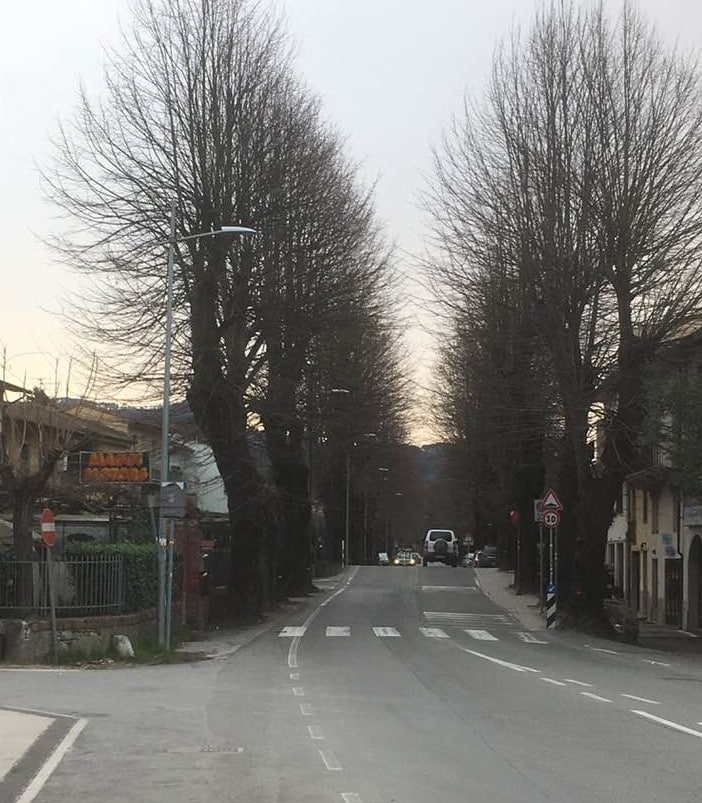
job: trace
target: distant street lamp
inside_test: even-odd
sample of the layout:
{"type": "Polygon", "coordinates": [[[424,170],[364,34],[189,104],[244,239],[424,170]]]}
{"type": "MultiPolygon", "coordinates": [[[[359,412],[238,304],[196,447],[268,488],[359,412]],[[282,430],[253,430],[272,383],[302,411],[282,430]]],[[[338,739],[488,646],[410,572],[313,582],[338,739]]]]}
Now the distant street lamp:
{"type": "Polygon", "coordinates": [[[163,396],[161,430],[161,485],[162,493],[159,526],[159,646],[170,649],[170,596],[172,587],[173,545],[167,537],[166,517],[163,508],[163,490],[169,483],[170,474],[169,451],[170,383],[173,319],[173,304],[174,262],[175,247],[177,243],[212,236],[227,234],[241,235],[258,233],[255,229],[241,226],[223,226],[219,229],[176,238],[176,205],[172,202],[170,216],[170,235],[168,239],[165,339],[164,354],[163,396]],[[168,545],[168,567],[166,570],[166,549],[168,545]],[[168,573],[168,591],[166,591],[166,573],[168,573]]]}

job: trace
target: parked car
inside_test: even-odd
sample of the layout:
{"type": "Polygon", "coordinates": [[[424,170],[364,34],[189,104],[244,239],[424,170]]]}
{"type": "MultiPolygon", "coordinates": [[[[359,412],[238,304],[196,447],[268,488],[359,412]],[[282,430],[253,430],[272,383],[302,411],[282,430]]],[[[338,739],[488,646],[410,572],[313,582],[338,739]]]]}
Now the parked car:
{"type": "Polygon", "coordinates": [[[387,552],[379,552],[378,555],[378,564],[382,566],[386,566],[390,564],[389,557],[387,552]]]}
{"type": "Polygon", "coordinates": [[[493,545],[486,545],[477,555],[477,566],[484,568],[492,568],[497,567],[497,562],[498,556],[497,547],[493,545]]]}
{"type": "Polygon", "coordinates": [[[430,529],[427,533],[424,540],[423,555],[423,565],[425,566],[430,562],[440,561],[446,564],[454,567],[458,566],[459,544],[454,531],[446,529],[430,529]]]}
{"type": "Polygon", "coordinates": [[[475,552],[468,552],[464,557],[462,563],[463,567],[474,567],[475,552]]]}

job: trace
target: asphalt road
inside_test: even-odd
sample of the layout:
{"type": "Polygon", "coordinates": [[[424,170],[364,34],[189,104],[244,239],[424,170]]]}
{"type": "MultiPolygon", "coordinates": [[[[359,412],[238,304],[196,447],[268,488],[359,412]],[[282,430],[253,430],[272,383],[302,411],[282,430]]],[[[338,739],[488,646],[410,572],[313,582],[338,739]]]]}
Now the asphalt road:
{"type": "Polygon", "coordinates": [[[54,770],[20,798],[21,786],[33,777],[27,755],[0,780],[0,801],[59,803],[63,801],[239,801],[243,803],[466,803],[517,803],[619,801],[697,803],[702,797],[702,665],[698,656],[673,655],[593,641],[583,636],[530,630],[480,592],[473,570],[434,566],[413,568],[365,567],[351,569],[319,595],[294,608],[290,615],[220,660],[172,666],[100,671],[0,671],[0,704],[5,708],[32,709],[32,716],[53,716],[52,723],[30,720],[23,731],[37,734],[35,769],[45,766],[50,728],[62,750],[54,770]]]}

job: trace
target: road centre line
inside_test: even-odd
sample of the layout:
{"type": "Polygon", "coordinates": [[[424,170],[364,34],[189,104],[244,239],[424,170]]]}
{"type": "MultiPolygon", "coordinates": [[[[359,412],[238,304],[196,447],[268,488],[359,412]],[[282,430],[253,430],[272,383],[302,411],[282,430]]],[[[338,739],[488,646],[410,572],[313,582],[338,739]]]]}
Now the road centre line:
{"type": "Polygon", "coordinates": [[[540,674],[541,670],[516,664],[463,647],[458,648],[469,654],[483,659],[512,670],[520,672],[528,672],[540,674]]]}
{"type": "Polygon", "coordinates": [[[565,682],[584,687],[591,688],[593,687],[593,684],[576,680],[567,678],[566,677],[565,682]]]}
{"type": "MultiPolygon", "coordinates": [[[[360,567],[356,566],[346,584],[335,592],[310,613],[302,627],[306,629],[321,612],[324,607],[336,597],[342,593],[348,588],[360,567]]],[[[291,670],[299,668],[298,657],[298,652],[300,640],[302,636],[294,636],[290,645],[288,653],[288,666],[291,670]]]]}
{"type": "Polygon", "coordinates": [[[544,677],[540,677],[543,681],[553,685],[560,686],[562,687],[567,685],[565,682],[550,678],[544,677]]]}
{"type": "Polygon", "coordinates": [[[621,654],[617,651],[609,649],[597,647],[592,646],[588,644],[589,645],[584,645],[594,651],[614,655],[618,655],[621,654]]]}
{"type": "Polygon", "coordinates": [[[641,659],[645,662],[656,666],[670,667],[671,665],[672,664],[664,662],[648,659],[641,659]]]}
{"type": "Polygon", "coordinates": [[[325,735],[323,729],[321,725],[308,725],[307,728],[311,739],[316,740],[325,740],[325,735]]]}
{"type": "Polygon", "coordinates": [[[332,750],[321,750],[320,748],[319,753],[324,763],[327,770],[332,771],[341,771],[343,768],[334,754],[332,750]]]}
{"type": "Polygon", "coordinates": [[[590,692],[583,691],[579,694],[595,701],[606,703],[611,703],[612,700],[590,692]]]}
{"type": "Polygon", "coordinates": [[[644,703],[655,705],[661,705],[661,702],[638,696],[624,693],[620,695],[625,698],[644,703]]]}
{"type": "Polygon", "coordinates": [[[88,723],[87,719],[81,718],[76,721],[34,777],[21,796],[17,798],[16,803],[31,803],[42,789],[57,766],[76,741],[82,731],[88,723]]]}
{"type": "Polygon", "coordinates": [[[656,716],[647,712],[638,710],[632,710],[630,712],[656,723],[677,731],[700,738],[702,738],[702,731],[698,731],[668,720],[656,716]]]}

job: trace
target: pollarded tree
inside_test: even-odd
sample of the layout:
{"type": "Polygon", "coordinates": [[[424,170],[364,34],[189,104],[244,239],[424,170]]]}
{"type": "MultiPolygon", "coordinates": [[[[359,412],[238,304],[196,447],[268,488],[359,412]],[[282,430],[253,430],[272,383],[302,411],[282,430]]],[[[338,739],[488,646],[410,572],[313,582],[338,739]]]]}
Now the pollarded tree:
{"type": "Polygon", "coordinates": [[[702,175],[697,167],[702,157],[702,109],[698,71],[676,53],[667,53],[655,32],[644,25],[629,2],[615,22],[608,20],[601,4],[579,10],[574,4],[554,3],[538,14],[527,37],[516,36],[496,54],[492,81],[483,104],[456,121],[438,155],[432,204],[437,228],[443,232],[444,244],[463,265],[466,282],[475,270],[515,275],[547,347],[557,385],[560,412],[567,437],[571,518],[566,528],[568,555],[562,567],[579,575],[586,587],[586,598],[595,613],[600,610],[605,539],[623,479],[634,463],[645,412],[643,382],[646,366],[663,343],[678,336],[702,305],[702,286],[699,276],[702,230],[702,175]],[[605,405],[605,437],[597,471],[593,471],[590,443],[591,411],[599,404],[605,405]]]}
{"type": "Polygon", "coordinates": [[[285,31],[259,4],[245,0],[143,0],[136,5],[135,22],[120,51],[112,54],[105,75],[105,100],[95,107],[83,92],[76,120],[62,129],[57,145],[56,172],[47,176],[51,195],[74,225],[59,244],[70,263],[96,279],[93,293],[82,296],[76,322],[82,334],[108,345],[121,364],[123,383],[159,381],[164,338],[165,224],[170,200],[176,203],[176,240],[236,222],[255,226],[261,234],[240,241],[228,235],[190,239],[175,246],[174,396],[186,396],[200,429],[213,450],[226,489],[235,539],[234,570],[247,573],[235,585],[268,587],[278,574],[271,564],[286,530],[279,502],[295,497],[295,504],[282,506],[296,534],[304,517],[298,474],[289,470],[291,455],[301,453],[294,405],[313,338],[328,312],[354,296],[357,279],[374,275],[380,268],[372,253],[376,237],[370,197],[357,187],[336,135],[321,121],[318,104],[294,77],[285,31]],[[256,471],[246,432],[263,422],[279,492],[271,494],[256,471]]]}

